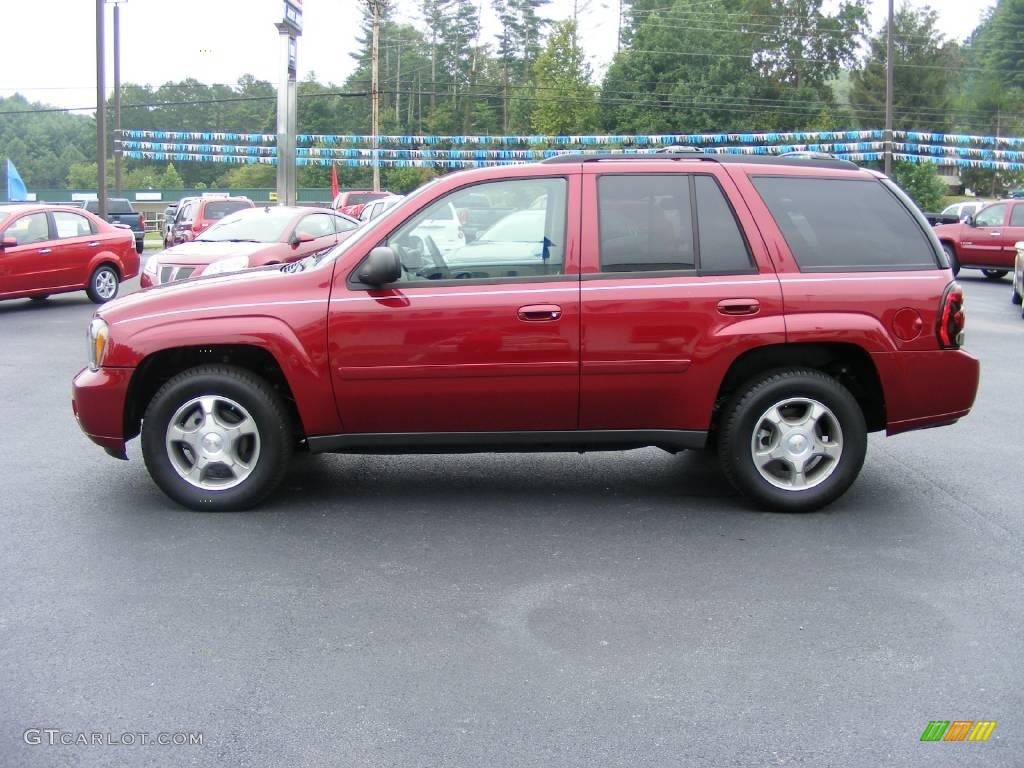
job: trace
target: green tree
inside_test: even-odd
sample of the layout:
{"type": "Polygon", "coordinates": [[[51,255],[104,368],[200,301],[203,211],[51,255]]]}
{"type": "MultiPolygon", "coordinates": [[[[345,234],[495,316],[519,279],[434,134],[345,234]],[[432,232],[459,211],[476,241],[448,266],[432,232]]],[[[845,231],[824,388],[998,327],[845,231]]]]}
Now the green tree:
{"type": "MultiPolygon", "coordinates": [[[[938,13],[927,7],[917,9],[903,4],[894,15],[894,83],[893,92],[895,129],[947,131],[952,128],[954,118],[955,86],[959,78],[960,55],[958,44],[945,41],[937,28],[938,13]]],[[[865,127],[878,127],[883,124],[885,115],[887,34],[885,24],[869,42],[869,54],[863,65],[851,73],[850,101],[858,116],[858,123],[865,127]]]]}
{"type": "Polygon", "coordinates": [[[893,179],[923,211],[937,211],[941,209],[944,196],[948,193],[946,185],[939,176],[937,166],[931,163],[895,162],[893,166],[893,179]]]}
{"type": "Polygon", "coordinates": [[[538,57],[534,66],[536,95],[531,120],[533,129],[542,134],[572,134],[586,132],[593,127],[596,117],[596,104],[595,93],[590,81],[591,71],[579,42],[576,21],[566,20],[556,24],[543,51],[538,57]]]}

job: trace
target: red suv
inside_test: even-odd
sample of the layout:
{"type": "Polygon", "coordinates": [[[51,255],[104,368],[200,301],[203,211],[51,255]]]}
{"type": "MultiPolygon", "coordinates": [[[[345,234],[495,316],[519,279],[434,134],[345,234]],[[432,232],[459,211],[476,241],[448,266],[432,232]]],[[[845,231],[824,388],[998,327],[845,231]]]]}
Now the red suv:
{"type": "Polygon", "coordinates": [[[1016,252],[1015,243],[1024,239],[1024,200],[1011,199],[990,203],[960,223],[939,225],[934,228],[956,275],[961,267],[981,269],[984,275],[991,279],[1000,279],[1013,269],[1016,252]]]}
{"type": "Polygon", "coordinates": [[[228,277],[206,277],[129,296],[98,310],[89,328],[90,364],[74,380],[73,409],[85,433],[114,456],[126,459],[125,442],[140,433],[149,474],[170,497],[198,511],[252,507],[277,486],[294,451],[395,453],[611,450],[655,446],[668,450],[714,449],[731,483],[762,506],[785,511],[811,511],[841,496],[860,472],[870,431],[894,433],[954,423],[970,411],[978,385],[979,362],[962,350],[964,296],[929,225],[905,195],[885,177],[838,160],[729,157],[698,155],[565,156],[538,164],[472,170],[447,176],[424,187],[329,252],[228,277]],[[470,196],[501,209],[504,216],[471,242],[442,253],[426,225],[452,205],[459,209],[470,196]]]}
{"type": "Polygon", "coordinates": [[[237,197],[218,197],[214,198],[185,198],[179,205],[170,234],[171,243],[166,246],[190,241],[214,224],[230,214],[246,208],[254,208],[254,203],[247,198],[237,197]]]}
{"type": "Polygon", "coordinates": [[[140,261],[132,231],[126,227],[112,225],[79,208],[27,204],[0,206],[0,299],[27,298],[42,300],[51,294],[85,290],[92,301],[101,304],[117,296],[120,282],[138,275],[140,261]]]}

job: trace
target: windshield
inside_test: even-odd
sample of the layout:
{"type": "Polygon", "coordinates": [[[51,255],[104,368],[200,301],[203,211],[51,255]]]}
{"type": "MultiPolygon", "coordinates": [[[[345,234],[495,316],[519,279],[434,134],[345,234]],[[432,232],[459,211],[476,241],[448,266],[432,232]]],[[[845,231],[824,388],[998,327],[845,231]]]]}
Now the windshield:
{"type": "Polygon", "coordinates": [[[225,218],[197,237],[196,241],[224,242],[229,241],[246,241],[267,243],[280,241],[288,227],[295,218],[295,211],[270,208],[245,210],[225,218]]]}

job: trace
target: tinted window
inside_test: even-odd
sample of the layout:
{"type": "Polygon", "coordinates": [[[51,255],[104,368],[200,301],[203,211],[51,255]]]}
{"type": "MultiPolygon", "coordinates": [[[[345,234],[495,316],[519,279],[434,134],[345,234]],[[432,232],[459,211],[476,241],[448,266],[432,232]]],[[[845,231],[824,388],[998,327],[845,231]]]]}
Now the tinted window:
{"type": "Polygon", "coordinates": [[[752,181],[771,212],[801,270],[805,272],[849,271],[856,270],[926,269],[936,267],[937,259],[931,243],[915,218],[892,192],[877,180],[831,179],[803,177],[754,177],[752,181]]]}
{"type": "Polygon", "coordinates": [[[514,278],[562,274],[564,265],[566,182],[563,178],[513,180],[477,185],[472,188],[477,195],[482,194],[495,206],[491,211],[497,219],[473,242],[467,242],[457,210],[467,194],[464,190],[455,192],[436,201],[404,224],[388,238],[387,242],[400,256],[404,269],[403,280],[470,279],[514,278]],[[540,198],[544,200],[543,207],[531,207],[540,198]]]}
{"type": "Polygon", "coordinates": [[[109,214],[129,214],[135,212],[127,199],[109,199],[107,205],[109,214]]]}
{"type": "Polygon", "coordinates": [[[1024,227],[1024,204],[1019,204],[1013,207],[1011,215],[1010,226],[1024,227]]]}
{"type": "Polygon", "coordinates": [[[705,175],[695,175],[698,227],[699,267],[702,274],[720,274],[753,271],[752,264],[748,248],[729,204],[715,179],[705,175]]]}
{"type": "Polygon", "coordinates": [[[210,202],[206,204],[203,216],[203,220],[212,220],[216,221],[222,219],[227,215],[243,209],[252,207],[251,203],[244,201],[219,201],[217,202],[210,202]]]}
{"type": "Polygon", "coordinates": [[[391,193],[385,192],[380,192],[378,193],[368,192],[366,193],[350,193],[345,204],[346,205],[356,205],[361,204],[384,197],[391,193]]]}
{"type": "Polygon", "coordinates": [[[598,193],[601,267],[604,272],[625,272],[693,269],[695,265],[690,196],[689,176],[682,174],[618,175],[600,177],[598,183],[598,193]]]}
{"type": "Polygon", "coordinates": [[[26,245],[45,241],[49,239],[49,235],[47,218],[45,213],[36,213],[23,216],[13,221],[3,234],[4,238],[14,238],[18,245],[26,245]]]}
{"type": "Polygon", "coordinates": [[[85,217],[75,213],[56,211],[53,215],[57,238],[70,238],[89,235],[93,233],[92,223],[85,217]]]}

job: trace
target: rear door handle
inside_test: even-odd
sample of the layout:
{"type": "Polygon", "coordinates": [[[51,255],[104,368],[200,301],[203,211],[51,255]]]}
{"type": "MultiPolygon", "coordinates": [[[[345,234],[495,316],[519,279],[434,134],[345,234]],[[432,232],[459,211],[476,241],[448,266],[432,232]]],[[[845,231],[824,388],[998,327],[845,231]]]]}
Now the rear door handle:
{"type": "Polygon", "coordinates": [[[38,251],[41,254],[48,254],[52,252],[52,249],[48,248],[43,248],[38,251]]]}
{"type": "Polygon", "coordinates": [[[758,299],[748,298],[737,298],[733,299],[724,299],[717,304],[717,309],[720,314],[727,315],[748,315],[755,314],[760,310],[760,305],[758,299]]]}
{"type": "Polygon", "coordinates": [[[550,304],[539,304],[520,307],[518,311],[518,316],[521,320],[534,322],[539,321],[554,321],[559,319],[562,313],[561,306],[550,304]]]}
{"type": "Polygon", "coordinates": [[[1001,236],[1001,233],[999,232],[990,232],[990,236],[993,237],[997,237],[1001,236]]]}
{"type": "Polygon", "coordinates": [[[99,246],[99,241],[92,241],[88,243],[88,246],[93,247],[99,246]]]}

